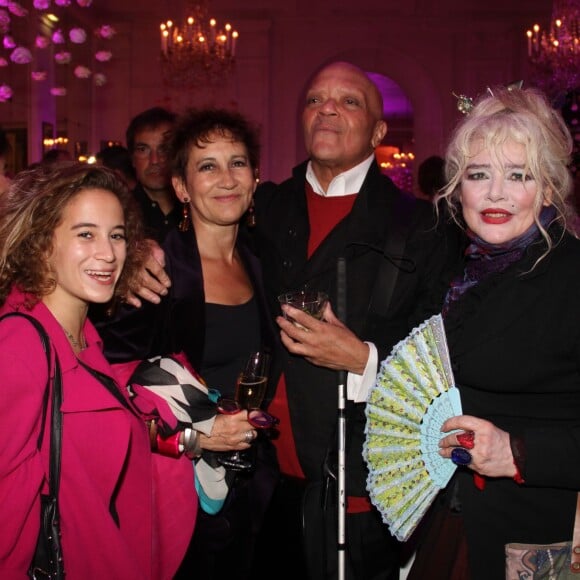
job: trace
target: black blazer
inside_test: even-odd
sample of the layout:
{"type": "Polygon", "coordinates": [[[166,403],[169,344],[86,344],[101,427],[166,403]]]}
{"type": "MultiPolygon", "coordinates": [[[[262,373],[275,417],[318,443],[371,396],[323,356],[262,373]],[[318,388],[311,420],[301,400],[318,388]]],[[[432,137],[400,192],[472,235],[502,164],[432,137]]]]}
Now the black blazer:
{"type": "Polygon", "coordinates": [[[445,319],[446,332],[456,383],[459,389],[464,413],[490,420],[499,427],[523,438],[525,454],[523,474],[526,485],[520,486],[509,478],[488,479],[483,492],[474,487],[471,470],[458,472],[459,491],[465,522],[473,578],[503,578],[504,554],[503,545],[508,542],[547,543],[571,540],[577,495],[580,485],[580,372],[580,241],[567,234],[564,240],[530,272],[533,264],[544,248],[543,244],[534,244],[524,258],[504,272],[493,276],[467,291],[450,310],[445,319]]]}
{"type": "MultiPolygon", "coordinates": [[[[448,250],[456,244],[448,246],[444,228],[434,228],[434,215],[431,205],[403,193],[373,163],[350,213],[337,225],[308,260],[307,253],[309,226],[305,188],[306,162],[294,169],[292,178],[279,185],[267,182],[258,187],[255,197],[256,226],[254,230],[254,243],[261,262],[268,298],[273,314],[280,312],[276,297],[281,291],[306,285],[328,292],[332,302],[336,307],[336,273],[338,257],[345,257],[347,276],[347,324],[361,339],[374,342],[379,350],[379,361],[386,357],[395,343],[407,335],[415,323],[420,322],[430,314],[428,297],[440,294],[441,271],[448,266],[448,250]],[[373,296],[378,273],[391,259],[399,268],[396,284],[386,313],[382,313],[381,295],[373,296]],[[386,238],[397,229],[401,220],[409,221],[403,256],[383,256],[386,238]]],[[[309,480],[321,479],[323,460],[328,447],[334,445],[337,410],[337,372],[312,365],[300,357],[289,356],[285,351],[283,361],[293,433],[302,469],[309,480]]],[[[366,467],[362,458],[362,445],[364,438],[364,404],[351,404],[347,429],[347,489],[350,495],[366,495],[366,467]]]]}
{"type": "MultiPolygon", "coordinates": [[[[193,228],[183,233],[176,228],[169,232],[162,245],[166,259],[166,270],[172,282],[169,292],[158,305],[143,301],[143,306],[138,309],[128,305],[121,305],[112,318],[100,317],[95,323],[103,340],[106,358],[112,363],[123,362],[184,351],[193,367],[199,370],[205,339],[205,299],[200,258],[193,228]]],[[[259,308],[262,340],[267,347],[274,351],[276,346],[277,334],[270,316],[264,292],[259,262],[242,239],[243,234],[238,237],[237,248],[252,283],[259,308]]],[[[265,399],[266,405],[273,396],[273,382],[270,382],[265,399]]]]}

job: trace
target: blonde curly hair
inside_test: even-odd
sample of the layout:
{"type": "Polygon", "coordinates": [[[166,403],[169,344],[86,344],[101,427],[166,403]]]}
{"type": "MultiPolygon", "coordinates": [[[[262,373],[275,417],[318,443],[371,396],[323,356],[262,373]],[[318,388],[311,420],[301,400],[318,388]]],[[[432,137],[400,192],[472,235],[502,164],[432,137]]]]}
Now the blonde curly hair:
{"type": "Polygon", "coordinates": [[[567,200],[572,193],[573,181],[569,167],[572,153],[572,137],[559,112],[552,108],[544,94],[534,88],[499,88],[491,89],[479,98],[471,110],[455,129],[447,149],[445,171],[447,183],[435,201],[445,200],[452,216],[464,228],[459,200],[461,181],[472,156],[474,143],[480,142],[480,150],[488,150],[495,165],[502,167],[502,147],[509,140],[524,146],[526,156],[525,173],[531,176],[537,185],[537,196],[535,202],[535,222],[548,246],[547,254],[555,243],[540,223],[539,217],[544,201],[549,200],[556,210],[556,221],[560,223],[563,230],[568,228],[571,215],[571,207],[567,200]]]}

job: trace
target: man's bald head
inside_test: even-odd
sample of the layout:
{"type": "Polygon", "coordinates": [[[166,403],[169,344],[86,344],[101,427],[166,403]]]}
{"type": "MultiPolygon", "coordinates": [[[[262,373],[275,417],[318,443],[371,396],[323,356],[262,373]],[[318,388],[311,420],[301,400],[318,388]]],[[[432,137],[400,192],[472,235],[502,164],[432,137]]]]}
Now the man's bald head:
{"type": "Polygon", "coordinates": [[[303,125],[306,148],[310,156],[314,170],[323,187],[336,175],[357,165],[370,156],[386,135],[386,124],[382,118],[383,107],[381,94],[376,86],[362,69],[350,63],[341,61],[332,63],[324,67],[314,76],[307,92],[305,107],[303,113],[303,125]]]}

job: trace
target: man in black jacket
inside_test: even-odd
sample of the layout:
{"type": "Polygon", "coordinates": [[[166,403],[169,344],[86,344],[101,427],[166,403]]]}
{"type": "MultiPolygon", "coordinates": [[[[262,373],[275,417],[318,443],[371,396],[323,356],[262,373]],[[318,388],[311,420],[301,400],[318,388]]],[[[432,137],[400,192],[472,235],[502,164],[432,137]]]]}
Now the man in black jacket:
{"type": "MultiPolygon", "coordinates": [[[[255,247],[260,259],[273,314],[281,314],[276,296],[284,291],[305,286],[327,292],[336,306],[337,258],[345,258],[347,283],[346,318],[342,323],[328,306],[322,322],[296,310],[289,313],[305,330],[278,315],[277,320],[287,352],[271,411],[282,418],[277,446],[283,477],[264,535],[265,550],[279,552],[285,567],[298,563],[300,558],[288,558],[288,544],[280,545],[280,536],[293,529],[298,533],[304,522],[304,544],[308,572],[313,579],[334,578],[337,573],[336,496],[329,473],[336,469],[337,370],[347,371],[346,492],[346,577],[351,580],[391,580],[399,578],[399,547],[369,499],[366,487],[367,470],[362,455],[365,422],[364,402],[377,374],[379,362],[387,356],[393,346],[429,315],[429,298],[444,290],[436,288],[451,251],[442,227],[437,227],[432,206],[399,190],[388,177],[382,175],[373,153],[386,134],[381,94],[364,72],[350,63],[338,62],[325,66],[315,76],[307,92],[303,115],[303,130],[309,159],[294,169],[292,177],[281,184],[264,183],[255,194],[255,247]]],[[[291,577],[305,577],[304,569],[289,570],[291,577]]]]}
{"type": "Polygon", "coordinates": [[[162,107],[153,107],[142,112],[131,119],[126,131],[127,148],[130,153],[137,183],[133,193],[139,205],[142,215],[146,233],[151,238],[161,243],[169,231],[177,226],[181,217],[181,211],[171,183],[171,176],[166,139],[175,123],[176,114],[162,107]]]}

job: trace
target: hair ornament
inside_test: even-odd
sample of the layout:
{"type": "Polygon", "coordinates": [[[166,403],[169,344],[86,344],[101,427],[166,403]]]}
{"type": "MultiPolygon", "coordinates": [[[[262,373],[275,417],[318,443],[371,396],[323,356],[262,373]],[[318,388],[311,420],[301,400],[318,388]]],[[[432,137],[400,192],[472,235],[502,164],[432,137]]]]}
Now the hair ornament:
{"type": "MultiPolygon", "coordinates": [[[[470,113],[474,105],[474,101],[472,98],[462,94],[458,95],[454,93],[452,93],[457,100],[457,108],[461,113],[466,115],[470,113]]],[[[509,91],[516,89],[521,89],[523,85],[523,80],[518,80],[506,85],[506,89],[509,91]]],[[[492,89],[488,86],[486,90],[489,95],[493,97],[494,95],[492,89]]]]}
{"type": "Polygon", "coordinates": [[[470,112],[474,105],[473,99],[463,94],[459,95],[452,93],[457,100],[457,108],[461,113],[466,115],[470,112]]]}

